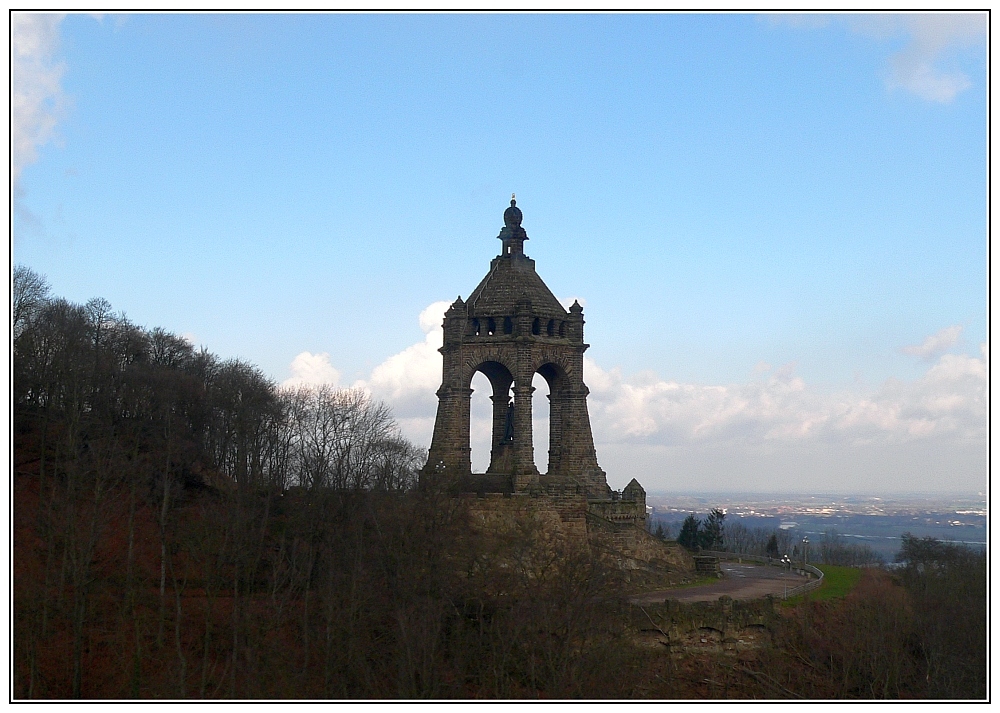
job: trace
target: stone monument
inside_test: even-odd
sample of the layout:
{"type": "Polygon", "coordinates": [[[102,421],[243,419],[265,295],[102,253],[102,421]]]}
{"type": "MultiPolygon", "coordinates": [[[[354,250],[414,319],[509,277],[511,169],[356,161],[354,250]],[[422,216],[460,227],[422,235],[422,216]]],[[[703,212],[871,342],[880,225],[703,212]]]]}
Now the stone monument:
{"type": "Polygon", "coordinates": [[[534,261],[523,252],[527,234],[522,225],[523,215],[512,196],[499,237],[503,248],[491,262],[489,271],[465,302],[459,297],[446,312],[443,325],[443,372],[435,425],[427,464],[420,474],[423,487],[442,487],[457,493],[523,494],[537,497],[576,495],[591,514],[611,522],[645,523],[645,492],[635,479],[620,493],[611,490],[596,457],[587,404],[588,390],[583,380],[584,328],[583,310],[577,301],[566,311],[536,272],[534,261]],[[491,382],[493,409],[490,465],[484,474],[471,472],[470,424],[471,384],[475,372],[482,372],[491,382]],[[532,439],[532,379],[537,372],[548,382],[550,403],[548,468],[544,475],[536,469],[532,439]]]}

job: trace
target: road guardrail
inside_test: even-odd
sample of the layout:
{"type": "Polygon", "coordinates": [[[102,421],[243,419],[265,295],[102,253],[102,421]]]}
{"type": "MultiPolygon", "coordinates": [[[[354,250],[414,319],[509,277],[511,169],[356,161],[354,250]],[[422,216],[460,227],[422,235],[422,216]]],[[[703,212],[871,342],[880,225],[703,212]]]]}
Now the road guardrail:
{"type": "Polygon", "coordinates": [[[807,577],[811,575],[817,577],[786,592],[784,598],[794,597],[817,588],[823,583],[824,573],[816,567],[808,564],[798,565],[789,565],[773,558],[728,552],[701,550],[699,554],[717,557],[721,559],[732,560],[755,562],[769,566],[774,566],[793,571],[807,577]]]}

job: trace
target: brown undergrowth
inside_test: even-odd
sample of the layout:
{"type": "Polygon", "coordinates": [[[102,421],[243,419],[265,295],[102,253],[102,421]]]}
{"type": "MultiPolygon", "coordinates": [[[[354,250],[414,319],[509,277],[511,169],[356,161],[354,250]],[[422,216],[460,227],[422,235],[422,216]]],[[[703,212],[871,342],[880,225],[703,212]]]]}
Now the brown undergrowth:
{"type": "Polygon", "coordinates": [[[73,577],[80,546],[45,535],[40,526],[49,507],[38,476],[24,463],[15,479],[15,698],[89,698],[543,698],[818,699],[921,698],[929,696],[927,661],[911,596],[898,580],[881,570],[865,570],[859,585],[846,598],[775,609],[768,644],[738,651],[657,649],[635,645],[636,611],[614,596],[619,576],[578,553],[568,553],[558,569],[531,562],[531,542],[510,542],[506,567],[483,566],[496,558],[495,543],[480,543],[451,503],[404,496],[256,492],[242,512],[255,526],[247,528],[232,523],[233,495],[194,486],[178,492],[162,551],[156,504],[145,501],[131,511],[132,559],[129,567],[129,489],[122,485],[95,506],[93,492],[74,505],[73,516],[85,524],[100,508],[100,523],[86,580],[73,577]]]}

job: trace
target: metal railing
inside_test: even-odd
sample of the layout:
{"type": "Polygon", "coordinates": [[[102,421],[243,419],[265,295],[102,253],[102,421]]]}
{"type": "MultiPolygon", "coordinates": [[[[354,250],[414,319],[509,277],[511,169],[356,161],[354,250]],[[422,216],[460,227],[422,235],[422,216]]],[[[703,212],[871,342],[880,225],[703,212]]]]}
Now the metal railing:
{"type": "Polygon", "coordinates": [[[824,575],[822,571],[812,565],[805,564],[801,569],[811,573],[815,574],[817,578],[786,592],[784,598],[793,597],[818,588],[823,582],[824,575]]]}

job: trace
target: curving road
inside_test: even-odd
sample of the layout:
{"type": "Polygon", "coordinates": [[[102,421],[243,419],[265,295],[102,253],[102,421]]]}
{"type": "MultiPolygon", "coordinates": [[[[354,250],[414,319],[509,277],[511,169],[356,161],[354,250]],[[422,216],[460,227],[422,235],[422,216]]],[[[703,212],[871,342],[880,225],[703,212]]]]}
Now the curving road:
{"type": "Polygon", "coordinates": [[[749,564],[740,564],[725,561],[721,565],[724,577],[710,584],[684,588],[666,589],[647,592],[631,597],[630,601],[635,604],[646,604],[661,603],[668,598],[686,603],[705,601],[716,601],[721,595],[727,595],[734,599],[745,600],[763,597],[769,594],[780,596],[786,591],[805,583],[807,578],[777,567],[749,564]]]}

